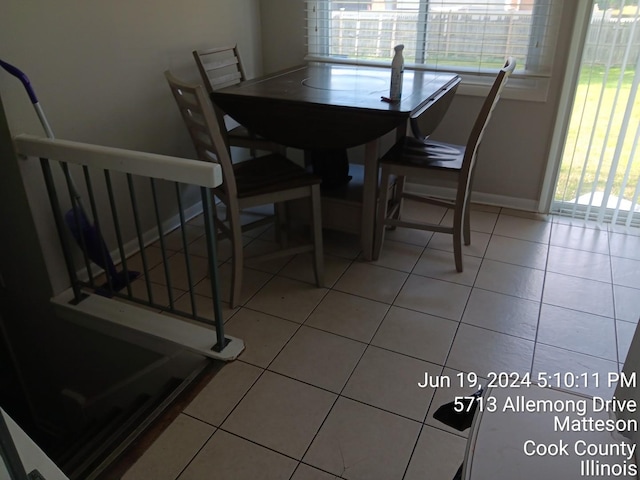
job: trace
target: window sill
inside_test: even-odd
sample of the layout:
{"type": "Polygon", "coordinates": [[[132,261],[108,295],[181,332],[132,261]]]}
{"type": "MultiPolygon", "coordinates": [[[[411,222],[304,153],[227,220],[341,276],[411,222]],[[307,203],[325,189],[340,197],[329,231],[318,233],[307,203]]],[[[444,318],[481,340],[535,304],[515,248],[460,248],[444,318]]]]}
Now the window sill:
{"type": "MultiPolygon", "coordinates": [[[[501,97],[507,99],[536,102],[546,102],[550,83],[550,77],[541,76],[537,77],[514,74],[510,78],[503,91],[501,97]]],[[[457,73],[462,79],[457,91],[459,95],[486,97],[495,77],[492,75],[475,74],[451,71],[453,73],[457,73]]],[[[306,61],[359,65],[376,66],[385,68],[389,68],[388,63],[372,61],[356,61],[352,59],[340,58],[331,58],[319,56],[309,55],[305,57],[306,61]]],[[[430,69],[411,66],[410,69],[423,70],[428,70],[430,69]]]]}

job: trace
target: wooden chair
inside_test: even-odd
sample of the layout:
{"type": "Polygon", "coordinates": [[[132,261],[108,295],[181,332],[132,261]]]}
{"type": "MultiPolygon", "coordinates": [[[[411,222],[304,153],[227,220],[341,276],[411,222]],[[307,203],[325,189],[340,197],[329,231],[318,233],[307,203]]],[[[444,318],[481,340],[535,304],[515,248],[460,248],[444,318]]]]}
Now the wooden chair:
{"type": "Polygon", "coordinates": [[[462,236],[466,245],[470,245],[470,216],[469,207],[473,176],[478,149],[489,120],[508,78],[515,68],[515,59],[509,58],[499,72],[479,113],[469,136],[466,145],[454,145],[413,137],[403,137],[381,159],[382,184],[385,185],[391,175],[397,175],[397,201],[393,203],[390,211],[388,211],[388,192],[383,188],[380,192],[374,242],[374,260],[379,258],[382,247],[386,226],[411,228],[452,234],[456,269],[459,273],[463,271],[462,252],[462,236]],[[403,198],[447,207],[454,209],[454,219],[451,227],[414,221],[403,221],[401,211],[403,198]],[[404,191],[405,177],[418,178],[442,178],[446,181],[454,181],[457,185],[455,199],[451,200],[408,193],[404,191]]]}
{"type": "MultiPolygon", "coordinates": [[[[242,209],[263,205],[274,204],[276,213],[284,212],[283,204],[290,200],[308,198],[311,211],[311,221],[312,241],[307,244],[288,247],[281,241],[281,249],[275,252],[249,257],[256,260],[264,260],[306,252],[314,252],[315,279],[318,286],[323,286],[323,261],[319,178],[309,173],[280,154],[274,153],[234,164],[231,160],[228,145],[222,132],[221,121],[223,114],[211,104],[202,86],[185,84],[176,78],[167,70],[165,75],[194,144],[199,160],[219,162],[223,175],[223,182],[213,193],[226,207],[226,218],[222,219],[216,214],[214,219],[217,229],[232,241],[232,283],[230,303],[232,308],[238,304],[240,298],[244,257],[243,253],[242,232],[265,223],[260,221],[241,226],[240,213],[242,209]]],[[[281,215],[275,215],[279,228],[283,220],[281,215]]]]}
{"type": "MultiPolygon", "coordinates": [[[[247,80],[240,58],[237,45],[203,50],[194,50],[193,55],[204,85],[209,95],[215,90],[234,85],[247,80]]],[[[229,145],[249,149],[254,157],[256,150],[285,153],[284,147],[254,134],[242,125],[239,125],[229,129],[225,129],[229,145]]]]}

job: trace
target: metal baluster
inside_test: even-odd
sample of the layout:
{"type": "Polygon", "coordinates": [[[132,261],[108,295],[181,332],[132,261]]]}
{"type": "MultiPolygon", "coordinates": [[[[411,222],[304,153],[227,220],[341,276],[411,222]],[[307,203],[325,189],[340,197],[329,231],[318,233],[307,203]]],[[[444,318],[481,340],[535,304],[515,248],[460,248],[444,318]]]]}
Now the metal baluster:
{"type": "Polygon", "coordinates": [[[214,311],[215,325],[218,342],[211,349],[218,352],[223,350],[230,340],[224,337],[224,325],[219,292],[219,284],[217,260],[215,226],[213,221],[212,210],[215,206],[213,202],[211,191],[205,187],[201,187],[201,193],[205,226],[205,233],[207,241],[208,259],[211,283],[211,289],[214,311]]]}
{"type": "Polygon", "coordinates": [[[123,242],[121,229],[119,223],[119,218],[115,201],[115,197],[113,193],[113,188],[110,173],[108,170],[104,170],[105,183],[107,190],[113,221],[115,231],[119,250],[122,268],[123,269],[122,274],[125,280],[127,289],[127,293],[129,297],[133,296],[127,263],[126,254],[123,242]]]}
{"type": "MultiPolygon", "coordinates": [[[[88,254],[86,239],[82,232],[82,227],[78,213],[82,208],[73,190],[73,181],[71,178],[68,166],[65,162],[60,162],[65,178],[69,197],[71,202],[71,212],[73,212],[73,218],[76,230],[78,233],[81,250],[84,262],[89,278],[89,282],[92,288],[95,287],[90,260],[88,254]]],[[[63,218],[63,224],[65,223],[63,218]]]]}
{"type": "MultiPolygon", "coordinates": [[[[110,253],[108,252],[108,248],[103,240],[102,231],[100,227],[99,217],[96,204],[88,168],[87,166],[83,166],[83,170],[88,194],[91,212],[92,212],[94,228],[98,235],[97,235],[100,240],[100,248],[103,265],[108,266],[110,262],[110,253]]],[[[105,276],[107,280],[107,287],[109,292],[114,292],[114,287],[113,283],[115,279],[111,279],[111,272],[109,272],[107,267],[105,270],[105,276]]]]}
{"type": "Polygon", "coordinates": [[[60,241],[63,254],[68,274],[71,281],[71,285],[73,292],[75,298],[70,302],[75,305],[88,296],[81,292],[70,249],[66,229],[65,230],[60,206],[57,195],[50,165],[48,159],[44,158],[40,158],[41,166],[49,199],[53,212],[54,220],[60,241]]]}
{"type": "Polygon", "coordinates": [[[182,239],[186,264],[187,273],[189,289],[189,293],[193,318],[197,318],[197,310],[195,300],[195,295],[193,289],[194,285],[193,284],[191,267],[186,234],[184,212],[179,184],[175,182],[176,195],[177,199],[182,239]]]}
{"type": "Polygon", "coordinates": [[[171,310],[174,311],[174,302],[173,298],[171,277],[169,265],[167,261],[166,250],[164,240],[164,232],[162,226],[162,222],[158,206],[157,195],[154,178],[149,178],[150,181],[155,214],[159,237],[159,241],[161,250],[167,290],[169,299],[169,305],[171,310]]]}
{"type": "Polygon", "coordinates": [[[145,251],[145,247],[140,222],[132,175],[130,174],[126,174],[132,208],[140,253],[142,261],[149,304],[153,304],[153,295],[149,275],[148,265],[145,251]]]}

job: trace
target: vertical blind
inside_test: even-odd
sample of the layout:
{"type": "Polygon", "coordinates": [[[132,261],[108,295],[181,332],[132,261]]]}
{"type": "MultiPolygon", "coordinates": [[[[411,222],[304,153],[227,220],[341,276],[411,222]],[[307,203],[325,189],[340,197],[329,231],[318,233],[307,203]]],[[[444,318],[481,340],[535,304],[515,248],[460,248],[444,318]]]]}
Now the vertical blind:
{"type": "Polygon", "coordinates": [[[390,62],[395,44],[404,44],[405,62],[410,67],[473,73],[493,72],[502,66],[507,55],[515,57],[519,67],[516,74],[549,77],[561,10],[561,2],[549,0],[390,0],[362,0],[340,1],[307,1],[307,30],[309,57],[313,59],[362,63],[390,62]]]}
{"type": "Polygon", "coordinates": [[[640,82],[640,1],[634,1],[634,5],[625,5],[624,0],[613,0],[606,11],[599,10],[595,2],[584,48],[579,77],[552,208],[552,212],[573,217],[629,226],[640,227],[640,104],[638,89],[640,82]]]}

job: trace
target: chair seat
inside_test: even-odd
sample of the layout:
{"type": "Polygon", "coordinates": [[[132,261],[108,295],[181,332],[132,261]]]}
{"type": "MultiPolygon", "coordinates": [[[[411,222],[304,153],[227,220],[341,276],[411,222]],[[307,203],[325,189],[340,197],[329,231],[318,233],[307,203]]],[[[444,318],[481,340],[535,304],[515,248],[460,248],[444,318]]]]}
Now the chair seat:
{"type": "Polygon", "coordinates": [[[408,166],[449,170],[461,170],[466,147],[462,146],[429,140],[424,141],[411,137],[404,137],[395,144],[381,159],[381,163],[403,164],[408,166]]]}
{"type": "Polygon", "coordinates": [[[239,198],[265,194],[300,187],[309,186],[320,183],[321,179],[279,154],[271,154],[234,164],[234,172],[239,198]]]}
{"type": "Polygon", "coordinates": [[[260,136],[251,133],[247,128],[242,125],[239,125],[227,131],[230,142],[234,139],[244,139],[258,141],[266,142],[270,142],[270,141],[260,136]]]}

